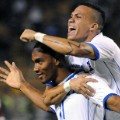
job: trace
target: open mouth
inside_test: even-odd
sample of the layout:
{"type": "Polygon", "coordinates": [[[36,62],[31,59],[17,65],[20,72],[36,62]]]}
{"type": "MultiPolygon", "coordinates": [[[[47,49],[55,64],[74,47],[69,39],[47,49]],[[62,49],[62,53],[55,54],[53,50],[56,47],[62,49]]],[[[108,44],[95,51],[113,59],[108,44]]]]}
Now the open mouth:
{"type": "Polygon", "coordinates": [[[76,28],[72,26],[71,25],[68,29],[68,34],[73,34],[76,30],[76,28]]]}
{"type": "Polygon", "coordinates": [[[38,78],[41,79],[43,75],[43,73],[37,73],[38,78]]]}

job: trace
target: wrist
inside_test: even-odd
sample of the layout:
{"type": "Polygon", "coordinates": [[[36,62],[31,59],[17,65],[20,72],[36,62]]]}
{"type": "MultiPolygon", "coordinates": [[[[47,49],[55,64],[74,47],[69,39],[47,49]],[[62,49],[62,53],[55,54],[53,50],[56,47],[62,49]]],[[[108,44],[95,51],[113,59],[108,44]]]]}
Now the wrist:
{"type": "Polygon", "coordinates": [[[46,34],[38,32],[34,35],[35,40],[39,41],[39,42],[43,43],[43,39],[46,34]]]}
{"type": "Polygon", "coordinates": [[[63,87],[64,87],[65,92],[67,93],[71,90],[70,85],[70,80],[66,82],[65,82],[63,87]]]}
{"type": "Polygon", "coordinates": [[[24,89],[30,84],[24,80],[22,80],[22,81],[19,88],[20,91],[24,91],[24,89]]]}

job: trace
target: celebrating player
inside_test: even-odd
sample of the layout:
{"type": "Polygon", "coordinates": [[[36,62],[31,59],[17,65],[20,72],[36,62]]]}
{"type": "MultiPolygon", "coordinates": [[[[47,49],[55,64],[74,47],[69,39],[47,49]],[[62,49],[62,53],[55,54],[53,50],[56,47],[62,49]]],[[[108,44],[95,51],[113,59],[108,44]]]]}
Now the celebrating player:
{"type": "MultiPolygon", "coordinates": [[[[119,79],[120,73],[120,68],[119,70],[120,64],[120,59],[119,54],[120,56],[120,50],[119,48],[113,40],[103,35],[102,30],[104,26],[105,20],[105,16],[103,11],[98,7],[88,3],[82,3],[77,6],[74,10],[71,15],[71,17],[68,21],[68,39],[61,38],[47,35],[46,34],[40,33],[30,30],[25,30],[21,36],[20,39],[24,41],[31,41],[36,40],[45,44],[53,49],[58,52],[64,54],[66,54],[70,64],[73,65],[78,66],[82,66],[86,72],[93,72],[99,76],[101,76],[107,81],[109,86],[116,92],[120,95],[120,77],[119,79]]],[[[119,120],[120,116],[120,114],[114,113],[110,111],[105,111],[105,116],[99,113],[103,113],[101,109],[97,106],[96,105],[97,108],[93,115],[96,115],[96,118],[101,118],[102,115],[104,120],[105,119],[113,120],[119,120]]],[[[79,86],[76,79],[74,83],[74,87],[73,89],[78,92],[82,93],[82,91],[79,86]]]]}
{"type": "Polygon", "coordinates": [[[15,64],[14,61],[11,65],[8,61],[5,61],[5,63],[9,69],[9,70],[6,69],[2,67],[0,67],[0,81],[4,82],[5,83],[14,88],[16,88],[20,90],[36,105],[42,109],[46,111],[52,111],[56,112],[58,119],[59,120],[64,120],[62,119],[71,120],[77,120],[81,119],[84,120],[88,120],[89,118],[93,119],[92,116],[90,117],[87,115],[89,111],[88,110],[88,101],[90,101],[98,105],[102,107],[100,108],[108,108],[117,112],[120,112],[120,97],[116,95],[116,93],[108,87],[108,86],[102,79],[104,78],[97,77],[94,73],[91,77],[90,75],[88,76],[92,78],[96,78],[100,81],[99,82],[95,82],[95,80],[86,78],[86,75],[83,75],[79,76],[79,80],[84,81],[84,83],[88,82],[88,86],[86,86],[86,84],[82,84],[82,87],[87,87],[91,92],[92,90],[90,86],[92,86],[96,91],[95,95],[88,100],[81,94],[79,94],[75,93],[72,89],[74,81],[78,76],[79,74],[75,72],[76,73],[71,73],[71,72],[68,66],[67,68],[67,63],[65,63],[64,55],[59,54],[55,52],[51,49],[40,43],[37,43],[34,48],[32,52],[32,59],[34,63],[34,70],[38,76],[39,79],[47,86],[45,91],[44,94],[41,92],[32,87],[25,79],[22,73],[19,69],[15,64]],[[49,105],[51,105],[50,107],[49,109],[49,105]],[[71,79],[76,78],[73,80],[71,79]]]}

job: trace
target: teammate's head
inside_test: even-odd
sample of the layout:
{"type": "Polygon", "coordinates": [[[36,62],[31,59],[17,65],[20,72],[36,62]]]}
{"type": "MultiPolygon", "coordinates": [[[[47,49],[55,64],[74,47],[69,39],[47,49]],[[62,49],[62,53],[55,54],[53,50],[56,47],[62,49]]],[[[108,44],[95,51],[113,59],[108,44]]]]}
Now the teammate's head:
{"type": "Polygon", "coordinates": [[[80,3],[74,10],[71,15],[71,17],[68,22],[68,39],[79,41],[86,41],[91,39],[103,29],[105,21],[105,15],[103,11],[98,7],[92,4],[88,3],[80,3]]]}
{"type": "Polygon", "coordinates": [[[32,59],[34,63],[34,70],[38,76],[39,79],[41,79],[42,83],[48,82],[49,81],[55,79],[55,78],[57,75],[58,68],[59,69],[64,67],[65,69],[67,65],[68,64],[66,64],[64,55],[62,55],[54,51],[48,47],[43,44],[42,44],[39,42],[37,42],[34,47],[33,51],[32,52],[32,59]]]}

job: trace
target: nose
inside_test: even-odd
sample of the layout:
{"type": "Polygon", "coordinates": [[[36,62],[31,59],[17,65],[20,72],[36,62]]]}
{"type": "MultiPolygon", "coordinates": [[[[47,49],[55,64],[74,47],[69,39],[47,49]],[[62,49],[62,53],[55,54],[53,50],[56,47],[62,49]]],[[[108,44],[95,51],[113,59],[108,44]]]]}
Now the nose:
{"type": "Polygon", "coordinates": [[[68,21],[68,23],[73,23],[74,22],[74,18],[72,16],[68,21]]]}
{"type": "Polygon", "coordinates": [[[36,62],[34,65],[34,72],[37,73],[39,72],[40,68],[40,67],[36,62]]]}

